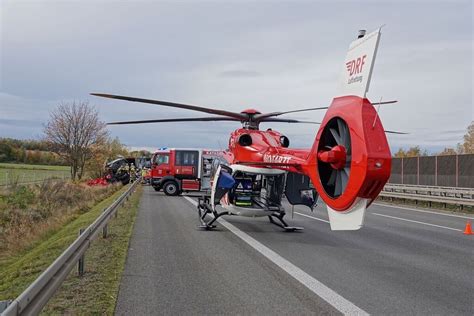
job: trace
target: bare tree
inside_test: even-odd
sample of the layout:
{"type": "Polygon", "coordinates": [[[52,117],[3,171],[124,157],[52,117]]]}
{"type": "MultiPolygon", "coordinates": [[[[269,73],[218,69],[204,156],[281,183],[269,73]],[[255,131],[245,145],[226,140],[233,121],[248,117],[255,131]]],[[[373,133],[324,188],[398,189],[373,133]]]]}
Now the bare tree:
{"type": "Polygon", "coordinates": [[[453,148],[449,147],[445,147],[443,151],[437,154],[441,156],[446,155],[454,155],[458,154],[456,150],[453,148]]]}
{"type": "Polygon", "coordinates": [[[45,140],[49,143],[53,151],[64,157],[71,166],[71,176],[72,180],[81,179],[84,174],[84,167],[87,161],[92,155],[94,147],[99,146],[107,140],[108,134],[105,123],[100,121],[97,110],[87,102],[74,102],[72,103],[61,103],[55,110],[50,113],[50,120],[44,127],[45,140]]]}
{"type": "Polygon", "coordinates": [[[464,141],[462,144],[458,144],[458,148],[461,153],[469,154],[473,154],[474,152],[474,121],[472,121],[468,127],[467,132],[464,136],[464,141]]]}

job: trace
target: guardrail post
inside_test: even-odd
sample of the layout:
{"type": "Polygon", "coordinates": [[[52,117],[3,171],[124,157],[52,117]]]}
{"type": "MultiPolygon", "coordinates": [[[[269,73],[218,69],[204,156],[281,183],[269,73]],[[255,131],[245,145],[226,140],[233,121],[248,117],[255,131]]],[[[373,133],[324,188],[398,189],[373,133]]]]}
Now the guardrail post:
{"type": "Polygon", "coordinates": [[[102,236],[103,238],[107,238],[108,229],[108,225],[106,224],[105,224],[102,230],[102,236]]]}
{"type": "Polygon", "coordinates": [[[459,158],[458,160],[459,155],[456,155],[456,159],[455,163],[456,161],[455,167],[456,165],[455,172],[456,172],[455,177],[455,186],[458,187],[459,185],[458,186],[459,174],[459,158]]]}
{"type": "Polygon", "coordinates": [[[401,184],[404,184],[404,160],[402,156],[401,161],[401,184]]]}
{"type": "Polygon", "coordinates": [[[420,183],[420,169],[419,171],[420,167],[420,156],[417,156],[417,185],[421,184],[420,183]]]}
{"type": "MultiPolygon", "coordinates": [[[[78,263],[78,273],[79,277],[82,277],[84,274],[84,262],[85,258],[84,255],[82,255],[79,260],[78,263]]],[[[84,231],[84,229],[80,229],[79,231],[79,235],[81,235],[84,231]]]]}

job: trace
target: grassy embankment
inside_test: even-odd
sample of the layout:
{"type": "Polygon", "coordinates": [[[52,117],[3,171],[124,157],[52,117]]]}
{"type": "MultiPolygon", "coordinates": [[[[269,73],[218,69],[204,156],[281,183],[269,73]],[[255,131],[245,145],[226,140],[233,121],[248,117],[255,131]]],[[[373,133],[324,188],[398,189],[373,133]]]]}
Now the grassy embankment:
{"type": "MultiPolygon", "coordinates": [[[[139,194],[135,194],[125,208],[119,210],[119,215],[117,219],[113,219],[109,227],[109,238],[95,241],[92,246],[86,254],[86,275],[82,278],[75,277],[73,271],[45,311],[46,313],[90,314],[90,313],[111,314],[114,308],[118,287],[123,269],[129,238],[137,209],[139,194]]],[[[55,232],[46,235],[29,248],[9,257],[0,259],[0,300],[16,298],[65,248],[77,237],[80,228],[85,228],[97,218],[104,208],[111,204],[126,188],[123,188],[98,204],[88,211],[82,214],[55,232]]]]}
{"type": "Polygon", "coordinates": [[[17,184],[0,187],[0,262],[25,250],[32,247],[45,236],[53,234],[62,227],[82,214],[88,212],[92,207],[118,190],[120,185],[90,187],[82,183],[74,183],[62,180],[50,180],[39,183],[26,185],[17,184]]]}
{"type": "Polygon", "coordinates": [[[129,242],[138,208],[142,188],[140,187],[123,209],[119,210],[118,217],[110,222],[108,230],[108,237],[104,239],[100,237],[92,243],[91,248],[87,251],[85,259],[85,273],[83,277],[78,277],[75,268],[70,274],[60,289],[44,309],[43,314],[48,315],[93,315],[113,315],[127,255],[129,242]]]}
{"type": "Polygon", "coordinates": [[[5,163],[0,163],[0,186],[13,183],[29,183],[42,181],[46,179],[54,178],[67,179],[70,174],[70,168],[67,166],[34,165],[25,164],[5,163]]]}

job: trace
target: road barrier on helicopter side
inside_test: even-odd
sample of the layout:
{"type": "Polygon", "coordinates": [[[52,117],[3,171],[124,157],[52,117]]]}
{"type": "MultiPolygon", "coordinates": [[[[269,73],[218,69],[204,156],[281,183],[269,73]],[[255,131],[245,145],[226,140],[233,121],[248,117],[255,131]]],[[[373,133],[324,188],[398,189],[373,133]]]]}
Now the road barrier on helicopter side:
{"type": "Polygon", "coordinates": [[[1,316],[20,315],[36,315],[40,313],[42,309],[67,277],[70,271],[78,264],[79,273],[83,272],[83,265],[81,266],[85,252],[89,247],[91,242],[97,237],[102,229],[103,237],[107,236],[107,225],[109,221],[119,208],[130,196],[141,181],[141,178],[139,178],[131,184],[128,189],[117,198],[110,206],[106,208],[96,220],[84,230],[74,242],[21,294],[14,300],[9,305],[2,313],[1,316]]]}
{"type": "Polygon", "coordinates": [[[430,203],[442,203],[446,208],[446,205],[457,205],[462,208],[465,206],[474,206],[474,189],[472,188],[444,187],[400,184],[387,183],[379,196],[383,198],[412,200],[415,201],[422,201],[430,203]]]}

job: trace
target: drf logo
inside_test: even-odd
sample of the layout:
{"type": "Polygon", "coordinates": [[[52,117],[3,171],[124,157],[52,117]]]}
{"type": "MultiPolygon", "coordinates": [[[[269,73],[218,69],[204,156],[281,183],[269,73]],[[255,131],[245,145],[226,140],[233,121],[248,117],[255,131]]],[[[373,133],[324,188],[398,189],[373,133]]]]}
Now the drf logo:
{"type": "Polygon", "coordinates": [[[363,67],[365,63],[365,58],[366,60],[367,55],[363,55],[363,56],[357,58],[350,61],[346,62],[347,71],[349,72],[349,76],[352,76],[360,73],[363,71],[363,67]]]}

